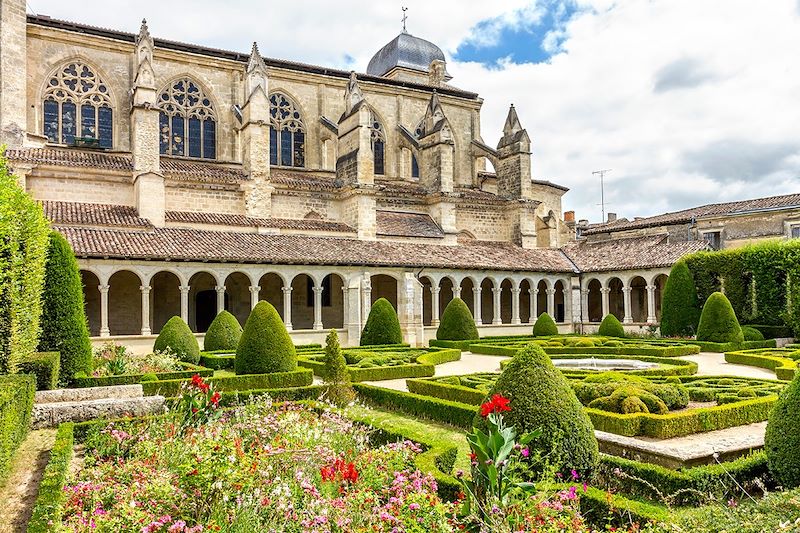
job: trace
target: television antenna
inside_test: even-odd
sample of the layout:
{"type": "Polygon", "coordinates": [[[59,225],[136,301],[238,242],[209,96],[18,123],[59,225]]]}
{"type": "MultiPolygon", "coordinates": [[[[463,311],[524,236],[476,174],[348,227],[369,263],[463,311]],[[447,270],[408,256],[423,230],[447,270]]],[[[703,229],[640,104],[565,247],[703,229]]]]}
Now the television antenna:
{"type": "Polygon", "coordinates": [[[604,169],[600,170],[594,171],[591,174],[600,176],[601,192],[601,213],[602,217],[601,221],[605,222],[606,217],[605,213],[604,190],[604,175],[607,173],[612,171],[612,169],[604,169]]]}

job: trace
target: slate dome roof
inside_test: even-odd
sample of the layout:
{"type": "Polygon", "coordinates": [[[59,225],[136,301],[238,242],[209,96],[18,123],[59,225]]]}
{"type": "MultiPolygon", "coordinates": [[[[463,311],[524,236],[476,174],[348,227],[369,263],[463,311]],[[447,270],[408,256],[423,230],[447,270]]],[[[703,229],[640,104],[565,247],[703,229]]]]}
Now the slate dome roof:
{"type": "Polygon", "coordinates": [[[381,77],[396,67],[406,68],[427,73],[433,60],[445,61],[444,53],[438,46],[428,41],[414,36],[406,32],[402,32],[378,51],[369,62],[367,69],[367,74],[381,77]]]}

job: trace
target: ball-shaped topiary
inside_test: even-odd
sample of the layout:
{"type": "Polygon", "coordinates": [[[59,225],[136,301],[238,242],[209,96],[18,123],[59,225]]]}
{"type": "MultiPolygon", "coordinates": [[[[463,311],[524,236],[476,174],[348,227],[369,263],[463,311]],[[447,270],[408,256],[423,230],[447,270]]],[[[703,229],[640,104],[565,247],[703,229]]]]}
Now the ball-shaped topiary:
{"type": "Polygon", "coordinates": [[[774,477],[784,488],[789,489],[800,486],[800,372],[794,378],[781,394],[775,404],[769,416],[764,445],[767,457],[769,469],[774,477]]]}
{"type": "MultiPolygon", "coordinates": [[[[540,346],[529,344],[517,353],[506,366],[487,396],[499,394],[510,399],[511,412],[503,413],[506,424],[515,426],[518,433],[530,432],[541,427],[541,435],[529,445],[546,457],[547,461],[560,472],[568,472],[573,468],[583,475],[589,474],[598,463],[598,447],[592,424],[566,378],[552,363],[540,346]]],[[[485,420],[478,414],[472,424],[485,430],[485,420]]]]}
{"type": "Polygon", "coordinates": [[[41,331],[38,348],[38,352],[60,352],[60,368],[58,380],[61,385],[69,385],[77,372],[91,373],[92,351],[84,308],[84,297],[80,273],[73,251],[65,238],[56,232],[50,232],[45,278],[42,300],[41,331]]]}
{"type": "Polygon", "coordinates": [[[598,334],[603,336],[621,338],[627,336],[620,321],[614,315],[609,313],[603,319],[598,330],[598,334]]]}
{"type": "Polygon", "coordinates": [[[269,302],[261,301],[253,308],[244,328],[237,348],[234,366],[235,374],[257,374],[294,371],[297,367],[297,359],[295,347],[282,319],[275,308],[269,302]]]}
{"type": "Polygon", "coordinates": [[[721,343],[740,343],[744,341],[743,333],[731,304],[727,297],[722,292],[714,292],[709,297],[703,307],[697,331],[697,340],[721,343]]]}
{"type": "Polygon", "coordinates": [[[193,364],[198,364],[200,357],[200,353],[198,341],[186,323],[178,316],[174,316],[167,321],[155,341],[153,348],[154,351],[162,351],[169,349],[177,355],[181,361],[193,364]]]}
{"type": "Polygon", "coordinates": [[[697,300],[697,292],[692,275],[685,261],[678,261],[672,268],[664,289],[662,297],[660,331],[662,336],[691,336],[697,331],[699,312],[697,300]]]}
{"type": "Polygon", "coordinates": [[[439,326],[436,333],[437,340],[450,340],[455,341],[479,339],[479,334],[473,316],[465,302],[459,298],[454,298],[448,304],[443,312],[439,326]]]}
{"type": "Polygon", "coordinates": [[[550,315],[546,312],[539,315],[539,316],[534,324],[533,331],[533,336],[549,336],[558,335],[558,329],[556,324],[550,315]]]}
{"type": "Polygon", "coordinates": [[[204,351],[210,351],[229,350],[233,351],[237,349],[242,332],[242,328],[233,314],[223,310],[215,317],[205,335],[204,344],[204,351]]]}
{"type": "Polygon", "coordinates": [[[757,329],[750,326],[742,326],[741,329],[742,329],[743,337],[745,341],[764,341],[764,336],[761,331],[757,329]]]}
{"type": "Polygon", "coordinates": [[[361,336],[360,345],[363,346],[376,345],[399,344],[403,342],[402,332],[397,314],[394,308],[390,302],[384,298],[379,298],[372,306],[361,336]]]}

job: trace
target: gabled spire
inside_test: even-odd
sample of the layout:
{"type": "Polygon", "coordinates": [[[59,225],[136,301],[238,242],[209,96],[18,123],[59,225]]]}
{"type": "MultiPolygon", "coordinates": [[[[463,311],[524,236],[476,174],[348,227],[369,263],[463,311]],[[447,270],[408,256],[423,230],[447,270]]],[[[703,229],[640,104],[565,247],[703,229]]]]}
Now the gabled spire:
{"type": "Polygon", "coordinates": [[[503,131],[504,136],[511,136],[523,130],[516,111],[514,106],[515,105],[511,104],[506,121],[504,126],[503,131]]]}
{"type": "Polygon", "coordinates": [[[349,114],[358,104],[364,100],[363,94],[359,86],[355,71],[351,71],[350,77],[348,83],[344,96],[345,100],[345,114],[349,114]]]}
{"type": "Polygon", "coordinates": [[[140,29],[135,41],[136,51],[136,74],[134,80],[134,88],[140,87],[145,88],[154,89],[155,78],[152,65],[154,48],[154,42],[151,36],[145,19],[143,18],[140,29]]]}
{"type": "Polygon", "coordinates": [[[257,43],[253,42],[252,48],[246,69],[245,92],[245,96],[248,101],[255,90],[260,87],[266,95],[267,91],[267,84],[268,76],[264,61],[259,51],[257,43]]]}
{"type": "Polygon", "coordinates": [[[434,89],[428,104],[425,115],[423,119],[423,136],[435,130],[437,126],[442,120],[446,120],[442,106],[439,97],[438,92],[434,89]]]}

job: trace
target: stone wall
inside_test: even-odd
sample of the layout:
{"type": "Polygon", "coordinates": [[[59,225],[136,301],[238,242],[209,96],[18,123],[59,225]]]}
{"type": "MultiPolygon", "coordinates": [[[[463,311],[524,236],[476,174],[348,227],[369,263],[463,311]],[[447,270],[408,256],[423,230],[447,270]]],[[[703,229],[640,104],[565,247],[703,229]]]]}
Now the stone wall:
{"type": "Polygon", "coordinates": [[[122,178],[112,179],[99,177],[84,179],[72,177],[44,177],[33,173],[27,177],[26,184],[27,191],[38,200],[44,200],[91,203],[100,203],[135,206],[134,191],[129,178],[122,178]]]}
{"type": "Polygon", "coordinates": [[[244,214],[244,195],[242,191],[227,188],[210,186],[188,186],[169,184],[165,187],[166,197],[166,211],[182,211],[235,214],[244,214]]]}

